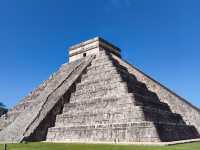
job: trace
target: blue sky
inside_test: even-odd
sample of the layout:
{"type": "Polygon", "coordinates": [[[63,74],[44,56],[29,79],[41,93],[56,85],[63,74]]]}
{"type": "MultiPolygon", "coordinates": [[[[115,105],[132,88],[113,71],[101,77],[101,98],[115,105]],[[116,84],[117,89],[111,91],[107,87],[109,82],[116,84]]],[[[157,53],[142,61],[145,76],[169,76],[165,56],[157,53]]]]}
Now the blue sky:
{"type": "Polygon", "coordinates": [[[0,1],[0,66],[1,70],[0,83],[0,100],[10,108],[18,101],[43,81],[48,78],[50,74],[57,70],[59,66],[67,61],[67,48],[72,45],[79,42],[96,36],[100,36],[115,44],[122,49],[122,54],[124,58],[171,89],[200,108],[200,8],[200,1],[196,0],[121,0],[23,0],[13,0],[11,1],[0,1]]]}

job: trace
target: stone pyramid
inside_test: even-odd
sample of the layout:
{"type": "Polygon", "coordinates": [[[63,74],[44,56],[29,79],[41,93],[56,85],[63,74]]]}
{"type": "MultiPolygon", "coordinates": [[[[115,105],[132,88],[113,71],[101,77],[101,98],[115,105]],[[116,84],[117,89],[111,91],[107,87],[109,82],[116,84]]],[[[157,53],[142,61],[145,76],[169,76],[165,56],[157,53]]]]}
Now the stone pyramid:
{"type": "Polygon", "coordinates": [[[69,63],[62,65],[58,72],[54,74],[46,81],[21,101],[5,115],[0,118],[0,126],[2,130],[0,133],[0,142],[7,142],[38,141],[59,142],[113,142],[118,143],[144,142],[161,142],[200,138],[200,110],[176,94],[121,58],[121,50],[115,46],[98,37],[73,46],[69,50],[69,63]]]}

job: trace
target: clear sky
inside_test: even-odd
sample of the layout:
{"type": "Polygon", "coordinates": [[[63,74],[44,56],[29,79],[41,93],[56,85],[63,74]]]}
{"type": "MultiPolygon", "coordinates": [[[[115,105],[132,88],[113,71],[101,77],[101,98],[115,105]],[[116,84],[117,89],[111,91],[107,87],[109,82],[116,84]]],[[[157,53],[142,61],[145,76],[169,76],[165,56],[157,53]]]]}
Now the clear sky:
{"type": "Polygon", "coordinates": [[[67,48],[72,45],[96,36],[100,36],[113,43],[122,49],[122,54],[124,58],[145,72],[200,108],[200,0],[5,0],[0,2],[0,67],[1,71],[0,78],[0,100],[10,108],[42,82],[48,78],[50,74],[57,70],[59,66],[67,61],[67,48]]]}

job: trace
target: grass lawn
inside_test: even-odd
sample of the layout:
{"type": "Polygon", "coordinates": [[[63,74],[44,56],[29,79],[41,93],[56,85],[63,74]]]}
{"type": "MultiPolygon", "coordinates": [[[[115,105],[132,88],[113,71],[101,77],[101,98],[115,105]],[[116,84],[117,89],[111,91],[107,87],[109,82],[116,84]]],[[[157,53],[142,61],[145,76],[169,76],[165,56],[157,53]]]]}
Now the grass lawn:
{"type": "MultiPolygon", "coordinates": [[[[8,150],[200,150],[200,142],[196,142],[196,143],[187,144],[183,144],[172,146],[145,146],[127,145],[114,145],[88,144],[61,144],[43,143],[37,143],[19,144],[9,144],[8,146],[8,150]]],[[[3,150],[3,145],[0,145],[0,150],[3,150]]]]}

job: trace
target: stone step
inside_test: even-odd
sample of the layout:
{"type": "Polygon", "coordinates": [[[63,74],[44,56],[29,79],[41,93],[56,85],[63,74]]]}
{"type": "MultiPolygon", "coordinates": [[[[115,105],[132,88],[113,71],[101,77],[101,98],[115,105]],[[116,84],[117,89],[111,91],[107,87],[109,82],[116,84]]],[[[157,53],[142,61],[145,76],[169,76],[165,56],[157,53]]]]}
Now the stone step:
{"type": "Polygon", "coordinates": [[[117,80],[121,80],[122,82],[122,77],[118,74],[114,73],[116,74],[112,74],[111,76],[104,76],[93,78],[92,80],[90,79],[83,79],[85,80],[82,79],[80,83],[76,84],[78,85],[79,84],[83,85],[92,84],[103,82],[108,82],[108,81],[112,83],[113,81],[117,80]]]}
{"type": "Polygon", "coordinates": [[[95,68],[87,70],[87,74],[86,72],[87,76],[92,76],[98,74],[102,74],[103,72],[116,71],[118,70],[114,67],[112,66],[104,66],[106,67],[102,66],[101,68],[97,69],[95,68]]]}
{"type": "MultiPolygon", "coordinates": [[[[117,104],[122,106],[123,107],[122,105],[128,103],[132,103],[132,106],[141,106],[150,107],[158,110],[171,111],[169,107],[166,103],[163,103],[159,101],[150,101],[146,99],[145,100],[142,96],[139,101],[138,98],[133,98],[135,97],[131,95],[133,94],[128,94],[121,97],[116,97],[116,95],[111,97],[105,97],[93,98],[84,100],[70,101],[70,103],[66,103],[64,106],[63,111],[64,112],[68,111],[72,109],[74,110],[79,109],[77,110],[83,109],[81,110],[92,109],[90,108],[94,109],[94,107],[98,107],[100,105],[104,106],[109,104],[111,103],[115,104],[116,102],[117,104]],[[87,108],[84,107],[88,106],[87,107],[87,108]]],[[[139,94],[138,96],[140,96],[139,94]]]]}
{"type": "Polygon", "coordinates": [[[81,86],[79,83],[76,87],[76,91],[71,95],[76,96],[77,96],[85,94],[97,92],[101,90],[106,90],[104,91],[109,90],[116,89],[117,87],[121,87],[126,89],[127,92],[136,93],[140,95],[141,95],[153,98],[153,99],[157,99],[159,102],[159,100],[156,95],[155,93],[154,95],[154,93],[141,88],[140,85],[136,84],[135,85],[131,87],[131,91],[129,86],[129,88],[128,88],[125,82],[120,81],[114,82],[110,84],[108,84],[105,82],[101,83],[101,82],[93,84],[81,86]]]}
{"type": "Polygon", "coordinates": [[[88,110],[92,110],[96,109],[94,110],[101,109],[107,107],[111,107],[111,109],[118,109],[119,106],[123,108],[127,105],[132,108],[133,106],[134,108],[133,102],[132,104],[132,99],[128,99],[128,96],[127,99],[122,99],[114,96],[112,97],[103,98],[99,99],[95,99],[83,102],[66,103],[63,108],[63,113],[74,111],[78,111],[83,110],[83,111],[88,110]],[[114,105],[118,107],[114,108],[113,107],[114,105]]]}
{"type": "MultiPolygon", "coordinates": [[[[129,94],[128,91],[128,87],[127,89],[126,83],[122,82],[120,82],[119,86],[115,86],[115,84],[110,86],[103,86],[99,88],[98,87],[94,87],[94,89],[91,89],[88,87],[89,90],[88,91],[86,86],[86,89],[82,91],[80,90],[78,90],[71,94],[70,102],[82,101],[87,100],[93,98],[101,98],[102,96],[106,96],[119,95],[120,97],[121,93],[123,95],[129,94]]],[[[134,95],[133,99],[134,99],[139,102],[145,102],[145,104],[155,103],[159,103],[159,99],[157,97],[153,97],[146,94],[147,95],[140,95],[142,94],[136,91],[132,91],[132,93],[130,93],[130,95],[134,95]]]]}
{"type": "Polygon", "coordinates": [[[106,100],[108,101],[100,104],[98,104],[86,103],[85,106],[81,105],[75,106],[77,105],[65,105],[68,106],[64,109],[62,114],[60,114],[61,116],[64,115],[74,115],[84,113],[92,113],[90,114],[97,113],[115,113],[120,112],[118,113],[123,113],[123,111],[129,111],[129,112],[133,111],[133,109],[137,110],[141,110],[138,108],[144,108],[140,106],[135,106],[131,103],[120,104],[117,99],[113,99],[111,100],[106,100]],[[77,106],[81,106],[80,108],[77,106]],[[115,105],[115,109],[114,107],[115,105]]]}
{"type": "Polygon", "coordinates": [[[151,107],[157,109],[169,111],[170,109],[168,105],[168,104],[162,102],[157,99],[152,98],[152,97],[141,95],[137,93],[134,93],[129,95],[132,97],[132,100],[135,105],[142,106],[146,106],[151,107]]]}
{"type": "Polygon", "coordinates": [[[124,104],[120,106],[120,105],[115,103],[113,103],[108,104],[103,107],[97,107],[93,109],[88,109],[86,105],[85,109],[81,109],[77,110],[69,109],[72,111],[65,112],[62,114],[57,116],[56,125],[57,126],[75,125],[78,124],[96,124],[94,123],[110,124],[120,122],[128,122],[132,121],[136,122],[141,121],[165,122],[175,123],[178,124],[182,124],[184,123],[180,115],[167,111],[166,111],[155,109],[148,107],[135,106],[131,103],[124,104]]]}
{"type": "Polygon", "coordinates": [[[105,85],[97,86],[92,86],[94,85],[87,86],[81,89],[79,88],[78,90],[76,87],[76,91],[73,93],[72,94],[73,96],[77,96],[85,94],[88,94],[100,91],[114,90],[117,89],[126,89],[124,90],[128,91],[127,86],[125,82],[113,82],[115,83],[105,85]]]}
{"type": "Polygon", "coordinates": [[[111,78],[109,78],[104,81],[103,80],[99,81],[99,80],[84,82],[77,83],[76,86],[76,90],[81,90],[87,88],[89,88],[102,87],[113,84],[118,84],[119,82],[123,82],[121,78],[119,77],[115,77],[117,78],[112,78],[114,80],[111,80],[111,78]]]}
{"type": "Polygon", "coordinates": [[[146,96],[138,94],[139,93],[125,93],[124,95],[116,94],[118,92],[114,92],[114,94],[109,93],[111,94],[103,95],[103,94],[99,96],[89,97],[86,96],[86,97],[79,95],[81,96],[72,96],[70,99],[70,103],[82,103],[93,102],[99,100],[109,99],[118,98],[123,104],[124,100],[127,100],[132,101],[134,105],[141,106],[148,106],[154,108],[158,108],[164,110],[170,110],[169,106],[165,103],[161,102],[156,99],[154,99],[151,97],[146,96]]]}
{"type": "Polygon", "coordinates": [[[124,73],[120,74],[120,76],[124,82],[126,82],[128,87],[132,89],[132,88],[136,88],[136,87],[144,91],[148,91],[148,89],[144,83],[140,82],[134,77],[132,76],[128,73],[126,72],[122,72],[124,73]]]}
{"type": "Polygon", "coordinates": [[[97,79],[102,80],[109,78],[110,78],[113,76],[117,77],[115,76],[121,77],[117,72],[116,70],[111,70],[113,71],[110,71],[103,73],[93,75],[87,74],[82,75],[81,80],[81,82],[85,82],[86,81],[87,83],[88,80],[92,80],[90,81],[95,80],[99,80],[97,79]]]}
{"type": "Polygon", "coordinates": [[[117,87],[112,89],[104,90],[100,90],[92,92],[86,93],[84,93],[80,95],[76,95],[76,93],[72,93],[70,99],[70,101],[87,100],[93,98],[105,97],[110,96],[115,96],[115,95],[119,96],[126,95],[124,94],[128,93],[126,88],[122,86],[121,87],[117,87]]]}
{"type": "Polygon", "coordinates": [[[103,112],[105,113],[101,112],[102,113],[98,112],[100,113],[88,113],[80,114],[82,113],[77,113],[77,115],[73,114],[74,115],[68,115],[64,114],[63,116],[60,116],[57,118],[55,126],[57,127],[60,126],[73,126],[82,125],[99,124],[107,124],[118,123],[122,123],[126,122],[130,120],[138,121],[142,121],[141,120],[140,118],[136,118],[132,119],[131,117],[129,118],[120,118],[120,121],[119,118],[115,116],[127,116],[128,114],[128,112],[122,112],[124,113],[118,112],[113,113],[107,112],[109,113],[103,112]]]}
{"type": "Polygon", "coordinates": [[[128,142],[135,141],[139,141],[141,142],[142,140],[147,141],[151,141],[151,142],[160,140],[159,139],[156,130],[153,124],[149,122],[140,122],[142,123],[117,124],[113,124],[109,125],[105,124],[104,125],[100,124],[84,126],[80,126],[62,127],[54,127],[49,129],[48,132],[47,137],[47,141],[68,141],[87,142],[92,141],[92,142],[96,141],[101,142],[101,141],[112,142],[117,142],[122,141],[120,142],[130,141],[128,142]]]}
{"type": "Polygon", "coordinates": [[[132,95],[133,94],[128,94],[120,95],[114,94],[116,95],[106,95],[108,96],[104,95],[106,96],[93,97],[90,99],[81,99],[77,101],[70,101],[70,103],[67,103],[64,105],[73,104],[71,105],[76,104],[74,105],[79,104],[77,105],[82,104],[89,103],[89,104],[91,103],[103,101],[102,102],[106,101],[104,102],[109,101],[115,101],[117,100],[119,104],[123,104],[127,102],[133,102],[132,95]]]}
{"type": "Polygon", "coordinates": [[[137,93],[137,94],[149,97],[151,97],[151,98],[159,101],[159,99],[156,93],[150,91],[146,88],[147,87],[142,84],[144,83],[138,82],[137,82],[133,84],[129,84],[127,85],[128,89],[128,92],[131,93],[137,93]]]}
{"type": "Polygon", "coordinates": [[[89,72],[85,73],[87,74],[82,75],[82,79],[85,80],[83,79],[88,78],[96,76],[108,76],[114,74],[118,74],[118,70],[117,69],[113,67],[114,68],[111,68],[103,70],[96,70],[92,72],[87,73],[89,72]]]}
{"type": "Polygon", "coordinates": [[[133,100],[134,105],[139,106],[149,107],[160,110],[170,111],[170,109],[168,105],[168,104],[157,101],[148,101],[144,99],[140,100],[139,101],[137,100],[133,100]]]}
{"type": "Polygon", "coordinates": [[[68,142],[72,141],[83,142],[95,142],[93,141],[102,142],[114,142],[112,143],[121,142],[153,142],[170,141],[174,141],[188,139],[194,139],[198,137],[199,137],[192,126],[182,125],[171,124],[161,123],[156,123],[148,122],[144,121],[146,122],[134,122],[119,124],[102,124],[90,125],[84,126],[84,125],[64,127],[57,127],[49,128],[47,136],[47,141],[51,142],[55,141],[68,142]]]}
{"type": "Polygon", "coordinates": [[[87,73],[89,74],[93,74],[97,73],[101,72],[99,73],[105,72],[111,70],[116,70],[120,73],[125,72],[123,73],[128,73],[128,71],[126,70],[127,69],[121,66],[117,66],[119,67],[112,65],[114,64],[109,64],[111,65],[105,65],[95,66],[91,66],[87,68],[87,73]]]}
{"type": "MultiPolygon", "coordinates": [[[[117,75],[123,79],[125,81],[129,79],[130,78],[128,73],[126,71],[119,68],[115,69],[103,71],[99,70],[101,71],[93,71],[95,72],[88,74],[90,73],[87,73],[83,75],[82,74],[81,82],[84,82],[86,80],[96,80],[100,79],[104,80],[106,78],[110,77],[110,78],[116,75],[117,75]],[[125,72],[123,73],[120,72],[125,72]]],[[[132,80],[134,80],[133,78],[132,80]]]]}
{"type": "Polygon", "coordinates": [[[93,67],[90,68],[96,67],[109,65],[112,64],[113,64],[114,60],[112,60],[109,58],[97,58],[93,60],[91,64],[93,67]]]}

